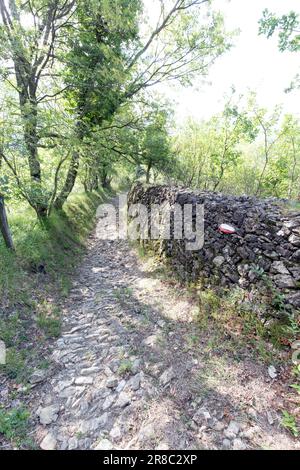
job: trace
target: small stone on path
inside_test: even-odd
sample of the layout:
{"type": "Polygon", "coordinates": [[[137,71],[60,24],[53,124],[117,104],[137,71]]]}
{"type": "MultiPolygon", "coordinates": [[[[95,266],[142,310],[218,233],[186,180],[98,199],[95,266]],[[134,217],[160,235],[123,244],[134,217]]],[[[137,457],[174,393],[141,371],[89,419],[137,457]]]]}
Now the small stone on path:
{"type": "Polygon", "coordinates": [[[174,371],[172,367],[170,367],[170,368],[165,371],[164,371],[159,380],[160,384],[164,386],[166,385],[173,380],[176,376],[174,371]]]}
{"type": "Polygon", "coordinates": [[[50,433],[48,433],[44,438],[41,443],[40,446],[42,450],[55,450],[56,448],[57,442],[54,436],[50,433]]]}
{"type": "Polygon", "coordinates": [[[100,440],[96,447],[93,449],[98,450],[111,450],[113,449],[113,445],[112,442],[107,439],[104,439],[100,440]]]}
{"type": "Polygon", "coordinates": [[[94,381],[94,378],[92,377],[87,376],[83,376],[75,379],[75,384],[78,385],[92,385],[94,381]]]}
{"type": "Polygon", "coordinates": [[[55,405],[52,405],[47,407],[38,409],[37,414],[39,417],[40,423],[43,425],[48,425],[57,420],[59,411],[59,406],[55,405]]]}

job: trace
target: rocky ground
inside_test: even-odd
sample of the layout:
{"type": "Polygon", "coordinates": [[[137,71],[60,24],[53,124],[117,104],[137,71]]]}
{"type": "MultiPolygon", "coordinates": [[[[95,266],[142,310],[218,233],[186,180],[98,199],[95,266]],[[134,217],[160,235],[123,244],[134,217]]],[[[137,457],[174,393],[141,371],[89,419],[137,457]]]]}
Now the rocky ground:
{"type": "Polygon", "coordinates": [[[42,449],[299,449],[299,443],[280,426],[280,393],[276,382],[278,378],[271,379],[266,365],[252,357],[247,347],[237,356],[228,337],[223,337],[217,331],[201,330],[194,320],[196,306],[185,290],[174,283],[162,278],[151,260],[139,259],[135,249],[126,241],[104,241],[93,235],[89,241],[88,251],[73,280],[73,287],[63,306],[63,333],[54,346],[52,354],[53,366],[47,371],[36,371],[31,381],[35,382],[34,396],[31,402],[32,414],[36,420],[34,439],[42,449]]]}

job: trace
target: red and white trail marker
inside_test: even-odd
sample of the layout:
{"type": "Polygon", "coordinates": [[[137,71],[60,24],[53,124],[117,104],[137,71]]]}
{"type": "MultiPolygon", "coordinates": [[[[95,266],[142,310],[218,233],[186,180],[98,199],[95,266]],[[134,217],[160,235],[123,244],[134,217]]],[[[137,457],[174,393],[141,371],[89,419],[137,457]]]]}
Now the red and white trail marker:
{"type": "Polygon", "coordinates": [[[232,234],[236,233],[236,229],[232,226],[227,224],[221,224],[219,227],[219,232],[227,234],[232,234]]]}

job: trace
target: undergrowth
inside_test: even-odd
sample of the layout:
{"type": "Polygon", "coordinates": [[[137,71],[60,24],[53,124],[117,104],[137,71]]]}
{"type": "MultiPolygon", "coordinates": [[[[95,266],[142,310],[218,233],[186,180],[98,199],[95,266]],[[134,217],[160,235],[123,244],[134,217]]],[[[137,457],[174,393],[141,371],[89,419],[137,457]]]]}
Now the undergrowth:
{"type": "Polygon", "coordinates": [[[12,442],[18,447],[24,447],[29,448],[33,447],[33,443],[28,437],[28,430],[30,415],[29,411],[23,406],[20,406],[11,410],[5,410],[0,408],[0,432],[7,440],[12,442]]]}

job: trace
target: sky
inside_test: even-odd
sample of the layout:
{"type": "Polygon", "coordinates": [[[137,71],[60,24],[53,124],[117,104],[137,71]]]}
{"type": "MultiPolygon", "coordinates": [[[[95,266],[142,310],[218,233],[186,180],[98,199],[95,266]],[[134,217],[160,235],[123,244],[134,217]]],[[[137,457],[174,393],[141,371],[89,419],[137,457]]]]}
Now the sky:
{"type": "MultiPolygon", "coordinates": [[[[284,91],[290,84],[296,74],[300,72],[300,53],[282,52],[278,51],[278,42],[276,36],[268,39],[264,36],[258,36],[258,21],[262,15],[262,11],[266,8],[278,15],[285,14],[292,10],[300,13],[300,0],[214,0],[212,4],[215,10],[221,11],[225,19],[226,30],[241,29],[240,34],[234,40],[234,47],[223,56],[219,58],[211,69],[207,79],[211,84],[204,84],[200,81],[190,88],[164,86],[158,87],[159,91],[175,102],[175,120],[180,123],[190,116],[199,119],[207,119],[223,109],[224,101],[224,95],[229,93],[232,85],[234,85],[238,94],[246,94],[248,89],[256,91],[259,104],[265,107],[272,108],[277,104],[283,104],[283,112],[296,114],[300,115],[300,90],[287,94],[284,91]]],[[[144,0],[148,3],[151,0],[144,0]]]]}

